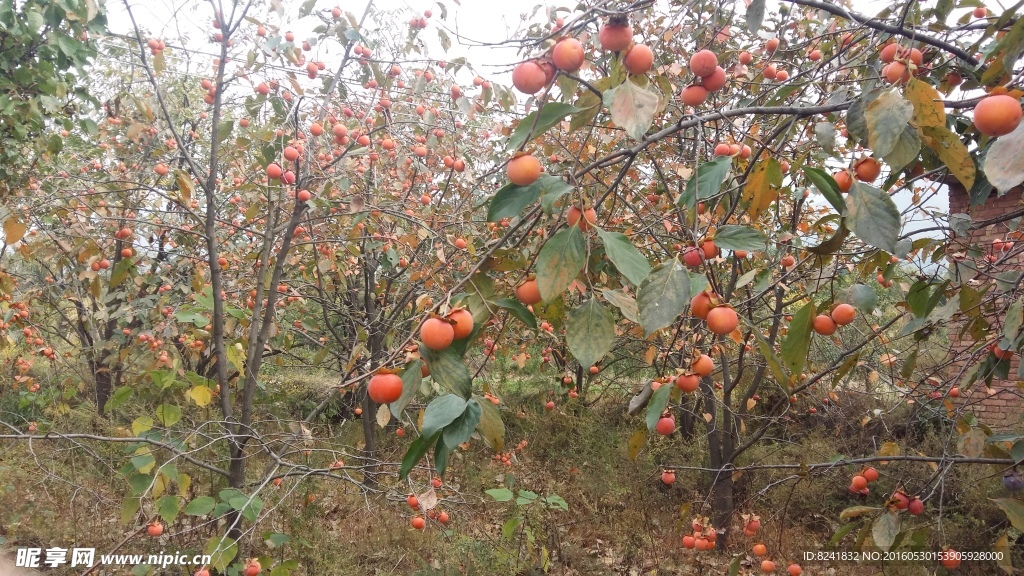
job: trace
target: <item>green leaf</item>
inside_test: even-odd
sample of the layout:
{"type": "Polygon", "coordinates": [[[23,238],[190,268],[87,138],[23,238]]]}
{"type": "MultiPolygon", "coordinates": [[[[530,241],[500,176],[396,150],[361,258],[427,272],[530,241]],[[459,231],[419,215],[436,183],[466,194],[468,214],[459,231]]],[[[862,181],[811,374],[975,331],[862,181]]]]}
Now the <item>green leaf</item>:
{"type": "Polygon", "coordinates": [[[128,524],[139,510],[141,506],[141,498],[128,496],[122,502],[120,518],[122,524],[128,524]]]}
{"type": "Polygon", "coordinates": [[[746,14],[746,18],[747,28],[750,33],[756,34],[762,24],[765,14],[765,0],[752,0],[747,7],[746,14]]]}
{"type": "Polygon", "coordinates": [[[714,244],[720,248],[731,250],[758,251],[764,251],[767,241],[763,233],[748,226],[738,225],[726,225],[721,227],[715,232],[714,239],[714,244]]]}
{"type": "Polygon", "coordinates": [[[476,428],[482,439],[495,451],[499,451],[503,448],[503,444],[505,428],[498,407],[488,400],[477,398],[477,401],[482,410],[481,416],[476,428]]]}
{"type": "Polygon", "coordinates": [[[835,125],[831,122],[826,121],[816,122],[814,127],[815,137],[816,141],[830,154],[834,152],[836,137],[836,130],[835,125]]]}
{"type": "Polygon", "coordinates": [[[891,253],[894,252],[901,226],[900,212],[889,195],[881,190],[858,181],[854,183],[847,198],[847,220],[853,232],[865,243],[891,253]]]}
{"type": "Polygon", "coordinates": [[[447,394],[434,399],[427,407],[424,414],[421,429],[421,435],[427,437],[433,436],[461,415],[466,410],[467,402],[464,398],[454,394],[447,394]]]}
{"type": "Polygon", "coordinates": [[[652,269],[647,259],[643,256],[626,235],[616,232],[607,232],[597,227],[597,232],[603,243],[609,259],[624,276],[635,285],[639,285],[652,269]]]}
{"type": "MultiPolygon", "coordinates": [[[[571,117],[569,132],[574,132],[580,128],[591,123],[601,109],[602,97],[589,90],[586,90],[575,102],[582,111],[575,114],[571,117]]],[[[611,77],[604,77],[605,81],[611,77]]]]}
{"type": "Polygon", "coordinates": [[[185,514],[191,516],[203,516],[209,514],[214,508],[216,504],[216,500],[209,496],[200,496],[189,502],[182,511],[185,514]]]}
{"type": "Polygon", "coordinates": [[[407,363],[405,368],[401,376],[403,387],[402,393],[399,399],[389,405],[392,414],[396,419],[400,419],[402,412],[409,403],[415,396],[422,382],[422,369],[423,362],[417,359],[407,363]]]}
{"type": "MultiPolygon", "coordinates": [[[[1014,66],[1024,48],[1024,19],[1018,18],[1014,24],[992,49],[991,53],[996,56],[982,76],[980,81],[981,85],[991,85],[996,83],[1008,72],[1012,72],[1014,66]]],[[[1014,13],[1014,9],[1007,9],[1003,16],[1008,17],[1014,13]]],[[[999,28],[1005,28],[1006,21],[999,28]]]]}
{"type": "Polygon", "coordinates": [[[854,518],[867,514],[872,514],[882,509],[881,508],[868,506],[853,506],[847,508],[840,512],[839,518],[843,520],[854,518]]]}
{"type": "Polygon", "coordinates": [[[1021,326],[1024,321],[1024,296],[1014,301],[1007,310],[1004,320],[1003,337],[1012,342],[1016,339],[1021,326]]]}
{"type": "Polygon", "coordinates": [[[106,411],[112,411],[126,403],[133,393],[133,389],[129,386],[120,386],[114,393],[108,401],[105,407],[106,411]]]}
{"type": "Polygon", "coordinates": [[[582,269],[586,256],[586,248],[583,233],[578,226],[563,228],[546,242],[539,253],[536,265],[536,279],[542,300],[547,301],[556,297],[566,290],[582,269]]]}
{"type": "Polygon", "coordinates": [[[514,150],[518,149],[531,139],[538,137],[567,116],[582,111],[582,109],[565,103],[557,102],[549,102],[539,110],[540,116],[538,120],[536,111],[529,114],[520,121],[510,137],[506,146],[506,150],[514,150]]]}
{"type": "Polygon", "coordinates": [[[1024,531],[1024,503],[1020,500],[1012,498],[991,499],[1006,515],[1013,527],[1020,531],[1024,531]]]}
{"type": "Polygon", "coordinates": [[[541,188],[541,203],[542,209],[546,214],[551,215],[554,210],[554,204],[563,196],[572,192],[574,188],[560,177],[548,175],[543,175],[537,181],[541,188]]]}
{"type": "Polygon", "coordinates": [[[876,156],[883,157],[890,153],[895,146],[906,125],[913,115],[914,106],[895,91],[888,91],[883,93],[867,106],[865,113],[869,146],[876,156]]]}
{"type": "Polygon", "coordinates": [[[224,572],[238,553],[236,541],[226,536],[214,536],[208,540],[204,549],[204,554],[211,556],[210,566],[214,568],[219,572],[224,572]]]}
{"type": "Polygon", "coordinates": [[[143,454],[132,457],[130,461],[133,467],[142,474],[149,474],[155,466],[155,458],[150,454],[143,454]]]}
{"type": "Polygon", "coordinates": [[[922,129],[922,139],[925,145],[932,149],[941,161],[947,166],[954,177],[967,189],[972,189],[976,178],[976,167],[969,151],[959,137],[944,126],[927,126],[922,129]]]}
{"type": "Polygon", "coordinates": [[[491,301],[491,304],[508,311],[511,315],[519,320],[533,330],[537,330],[537,324],[535,316],[521,303],[514,298],[507,297],[491,301]]]}
{"type": "Polygon", "coordinates": [[[678,260],[673,258],[657,266],[638,287],[637,294],[638,319],[640,324],[648,335],[670,325],[688,306],[690,298],[690,280],[687,270],[678,260]]]}
{"type": "Polygon", "coordinates": [[[472,377],[458,353],[450,347],[442,351],[434,351],[424,346],[420,346],[421,357],[425,360],[430,370],[430,377],[443,388],[465,399],[470,397],[472,390],[472,377]]]}
{"type": "Polygon", "coordinates": [[[446,470],[448,458],[450,456],[451,452],[443,441],[438,441],[435,446],[434,459],[434,465],[438,475],[440,476],[444,476],[446,470]]]}
{"type": "Polygon", "coordinates": [[[683,193],[678,200],[678,204],[694,207],[697,202],[711,198],[719,193],[723,184],[728,176],[732,165],[732,157],[721,157],[714,160],[700,164],[687,183],[683,193]]]}
{"type": "Polygon", "coordinates": [[[568,312],[566,327],[566,341],[570,351],[584,368],[596,365],[611,349],[615,340],[614,319],[605,307],[595,298],[591,299],[568,312]]]}
{"type": "Polygon", "coordinates": [[[888,154],[884,155],[884,160],[890,167],[893,172],[899,171],[913,162],[919,155],[921,147],[921,140],[917,129],[909,125],[904,128],[892,149],[888,154]]]}
{"type": "Polygon", "coordinates": [[[202,328],[210,324],[210,319],[203,315],[198,313],[181,310],[176,312],[174,316],[180,322],[187,323],[191,323],[198,327],[202,328]]]}
{"type": "Polygon", "coordinates": [[[856,284],[850,288],[850,299],[852,304],[859,309],[867,313],[871,313],[875,308],[877,304],[877,295],[875,291],[872,287],[862,284],[856,284]]]}
{"type": "Polygon", "coordinates": [[[440,435],[435,435],[430,437],[420,436],[410,444],[403,458],[400,468],[400,480],[405,480],[410,472],[423,457],[440,435]]]}
{"type": "Polygon", "coordinates": [[[155,504],[158,513],[163,520],[169,524],[173,523],[180,510],[180,505],[177,496],[168,495],[164,495],[157,500],[155,504]]]}
{"type": "Polygon", "coordinates": [[[986,153],[983,168],[984,174],[990,184],[998,190],[1001,196],[1024,181],[1024,156],[1021,152],[1024,148],[1024,123],[1021,123],[1014,131],[999,138],[990,145],[986,153]]]}
{"type": "Polygon", "coordinates": [[[843,214],[845,207],[841,192],[836,182],[832,176],[821,169],[806,166],[802,168],[804,173],[814,187],[819,190],[829,203],[836,209],[838,213],[843,214]]]}
{"type": "Polygon", "coordinates": [[[514,537],[516,532],[524,522],[524,516],[516,515],[511,518],[502,525],[502,535],[505,540],[512,540],[514,537]]]}
{"type": "Polygon", "coordinates": [[[163,426],[168,428],[172,426],[181,419],[181,410],[177,405],[163,404],[157,407],[156,412],[157,419],[163,426]]]}
{"type": "Polygon", "coordinates": [[[616,290],[602,289],[602,295],[605,300],[619,309],[624,318],[638,324],[638,308],[636,300],[622,291],[616,290]]]}
{"type": "Polygon", "coordinates": [[[755,330],[754,332],[758,345],[760,351],[777,382],[786,382],[787,378],[785,373],[782,369],[782,365],[780,360],[766,339],[761,335],[759,331],[755,330]]]}
{"type": "Polygon", "coordinates": [[[836,531],[832,537],[829,542],[829,546],[834,546],[860,524],[852,522],[843,525],[839,528],[836,531]]]}
{"type": "Polygon", "coordinates": [[[647,426],[649,432],[653,432],[668,403],[673,386],[670,384],[662,384],[652,395],[649,401],[645,419],[647,426]]]}
{"type": "Polygon", "coordinates": [[[727,576],[738,576],[741,567],[741,563],[745,555],[737,555],[732,558],[729,564],[727,576]]]}
{"type": "Polygon", "coordinates": [[[539,180],[528,186],[520,186],[509,183],[498,190],[488,204],[487,221],[496,222],[504,218],[510,218],[519,216],[523,209],[540,198],[541,190],[539,180]]]}
{"type": "Polygon", "coordinates": [[[510,501],[514,498],[514,494],[511,490],[504,488],[496,488],[485,490],[485,493],[497,502],[505,502],[510,501]]]}
{"type": "Polygon", "coordinates": [[[884,551],[888,551],[894,542],[896,537],[899,532],[900,521],[898,516],[892,512],[886,512],[877,518],[872,527],[871,533],[874,544],[884,551]]]}
{"type": "Polygon", "coordinates": [[[274,532],[264,535],[264,540],[269,542],[271,548],[279,548],[291,541],[291,536],[285,533],[274,532]]]}
{"type": "Polygon", "coordinates": [[[153,478],[145,474],[140,474],[136,473],[129,476],[127,480],[130,486],[131,494],[136,495],[140,495],[146,492],[153,483],[153,478]]]}
{"type": "Polygon", "coordinates": [[[791,374],[797,375],[802,372],[808,354],[813,328],[813,320],[816,314],[816,306],[812,300],[798,310],[794,315],[788,329],[788,333],[781,343],[781,351],[782,359],[791,374]]]}
{"type": "Polygon", "coordinates": [[[466,403],[465,411],[452,422],[443,428],[442,439],[449,450],[453,451],[461,444],[468,441],[481,419],[482,413],[482,408],[480,403],[474,397],[466,403]]]}
{"type": "Polygon", "coordinates": [[[642,140],[645,134],[653,123],[659,101],[659,96],[646,88],[642,87],[627,79],[623,84],[603,92],[603,103],[608,109],[614,124],[625,131],[627,135],[636,140],[642,140]]]}

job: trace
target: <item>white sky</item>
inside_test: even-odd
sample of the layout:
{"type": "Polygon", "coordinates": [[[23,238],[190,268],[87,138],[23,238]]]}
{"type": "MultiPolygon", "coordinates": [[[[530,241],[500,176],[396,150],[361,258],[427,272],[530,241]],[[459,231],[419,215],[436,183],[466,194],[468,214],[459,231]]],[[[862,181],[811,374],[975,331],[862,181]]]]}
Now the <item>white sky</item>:
{"type": "MultiPolygon", "coordinates": [[[[427,8],[433,12],[427,29],[419,33],[433,59],[437,59],[445,55],[438,38],[437,27],[444,28],[453,42],[446,58],[465,57],[483,77],[510,85],[510,64],[522,59],[515,46],[479,46],[480,43],[498,44],[516,34],[522,27],[546,21],[543,11],[537,12],[538,0],[460,0],[443,1],[448,10],[447,20],[441,20],[439,2],[420,0],[373,0],[376,10],[399,11],[402,27],[412,17],[421,15],[427,8]]],[[[188,48],[213,54],[216,46],[208,41],[214,31],[211,25],[213,10],[208,0],[130,0],[135,16],[144,30],[167,41],[184,37],[188,48]]],[[[122,0],[107,0],[106,4],[111,31],[120,34],[135,35],[122,0]]],[[[266,20],[269,25],[283,25],[283,29],[295,31],[297,41],[313,36],[311,29],[321,22],[313,17],[281,23],[274,14],[266,20]]],[[[338,6],[360,18],[368,0],[317,0],[315,10],[326,10],[338,6]]],[[[330,71],[332,62],[337,62],[338,42],[330,42],[314,49],[309,58],[326,60],[330,71]]],[[[948,211],[948,198],[943,191],[926,204],[943,212],[948,211]]],[[[285,15],[297,15],[303,0],[282,0],[285,15]]],[[[901,210],[910,205],[911,191],[902,191],[893,197],[901,210]]],[[[464,86],[471,84],[474,73],[464,68],[455,79],[464,86]]],[[[932,225],[932,222],[905,222],[904,232],[932,225]]],[[[872,2],[857,1],[853,9],[870,14],[872,2]]],[[[778,3],[771,1],[769,10],[775,9],[778,3]]],[[[258,1],[256,5],[262,9],[264,2],[258,1]]],[[[263,19],[266,14],[253,14],[263,19]]]]}

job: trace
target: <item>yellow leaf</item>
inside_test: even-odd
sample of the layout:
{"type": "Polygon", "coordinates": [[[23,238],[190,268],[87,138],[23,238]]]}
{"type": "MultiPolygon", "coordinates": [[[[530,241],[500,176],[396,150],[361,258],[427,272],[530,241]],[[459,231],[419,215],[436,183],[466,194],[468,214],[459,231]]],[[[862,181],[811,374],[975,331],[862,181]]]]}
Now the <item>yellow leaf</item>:
{"type": "Polygon", "coordinates": [[[713,419],[713,415],[709,413],[704,413],[703,416],[706,422],[710,423],[713,419]]]}
{"type": "Polygon", "coordinates": [[[1014,575],[1014,570],[1012,562],[1012,551],[1009,544],[1007,533],[1004,532],[997,540],[993,547],[993,551],[999,554],[997,561],[997,565],[1007,574],[1014,575]]]}
{"type": "Polygon", "coordinates": [[[910,80],[905,91],[905,96],[913,105],[914,110],[911,122],[917,126],[946,126],[946,115],[941,96],[932,86],[915,78],[910,80]]]}
{"type": "Polygon", "coordinates": [[[680,505],[679,513],[681,519],[686,520],[690,514],[692,506],[692,502],[687,502],[680,505]]]}
{"type": "Polygon", "coordinates": [[[176,481],[178,484],[178,496],[188,496],[188,490],[192,485],[192,477],[187,474],[183,472],[178,472],[178,478],[176,481]]]}
{"type": "Polygon", "coordinates": [[[746,402],[746,407],[747,411],[752,411],[755,406],[757,405],[757,401],[753,398],[749,398],[746,402]]]}
{"type": "Polygon", "coordinates": [[[645,359],[646,363],[650,365],[654,365],[654,363],[657,353],[657,349],[652,346],[648,348],[645,354],[645,359]]]}
{"type": "Polygon", "coordinates": [[[200,407],[204,407],[210,404],[212,400],[212,392],[207,386],[195,386],[186,394],[200,407]]]}
{"type": "Polygon", "coordinates": [[[635,461],[638,457],[641,450],[645,444],[647,437],[647,428],[640,428],[629,439],[627,452],[630,459],[635,461]]]}
{"type": "Polygon", "coordinates": [[[748,177],[742,193],[743,200],[749,204],[748,214],[752,218],[756,218],[758,214],[768,208],[776,199],[778,195],[777,189],[782,183],[782,175],[781,168],[777,160],[770,158],[757,163],[748,177]]]}
{"type": "MultiPolygon", "coordinates": [[[[883,457],[888,456],[899,456],[901,452],[899,445],[894,442],[889,441],[884,443],[878,451],[878,455],[883,457]]],[[[886,465],[888,461],[883,461],[879,463],[882,465],[886,465]]]]}
{"type": "Polygon", "coordinates": [[[3,223],[3,228],[5,236],[5,242],[9,245],[16,243],[25,235],[27,228],[25,224],[18,221],[15,217],[11,216],[6,219],[3,223]]]}
{"type": "Polygon", "coordinates": [[[390,422],[392,415],[389,406],[385,404],[381,404],[378,408],[376,416],[376,421],[379,426],[383,428],[390,422]]]}
{"type": "Polygon", "coordinates": [[[922,130],[922,141],[933,150],[942,162],[947,166],[954,177],[968,190],[972,188],[976,178],[976,168],[969,151],[957,135],[944,126],[925,126],[922,130]]]}
{"type": "Polygon", "coordinates": [[[153,424],[153,419],[147,416],[140,416],[133,421],[132,426],[133,435],[137,437],[143,433],[150,430],[153,424]]]}
{"type": "Polygon", "coordinates": [[[178,187],[179,197],[183,205],[188,206],[190,205],[194,188],[193,182],[187,173],[181,170],[176,170],[176,182],[178,187]]]}
{"type": "Polygon", "coordinates": [[[158,474],[153,484],[152,491],[152,498],[157,499],[164,494],[168,485],[168,481],[167,477],[163,474],[158,474]]]}

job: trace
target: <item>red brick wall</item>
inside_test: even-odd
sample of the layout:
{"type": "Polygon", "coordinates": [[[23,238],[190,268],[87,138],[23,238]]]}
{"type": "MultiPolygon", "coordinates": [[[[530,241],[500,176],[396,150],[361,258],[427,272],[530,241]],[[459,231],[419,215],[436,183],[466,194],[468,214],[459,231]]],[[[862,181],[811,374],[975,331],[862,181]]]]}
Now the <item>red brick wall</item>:
{"type": "MultiPolygon", "coordinates": [[[[1003,428],[1020,425],[1024,411],[1024,399],[1018,396],[1018,382],[1015,378],[1019,357],[1015,357],[1012,362],[1009,380],[993,380],[990,388],[982,382],[975,384],[971,390],[961,394],[961,401],[976,414],[980,421],[994,428],[1003,428]]],[[[1022,188],[1018,187],[998,198],[994,190],[984,204],[971,207],[968,193],[957,182],[949,184],[949,214],[968,213],[975,222],[991,219],[1021,208],[1022,204],[1022,188]]],[[[955,237],[951,250],[960,251],[970,244],[976,244],[990,253],[993,240],[1006,238],[1009,231],[1006,223],[1000,223],[972,231],[969,237],[955,237]]],[[[950,335],[952,352],[960,353],[977,346],[967,335],[964,341],[957,341],[955,333],[950,335]]],[[[1024,267],[1024,262],[1019,256],[986,272],[995,273],[1024,267]]],[[[959,372],[961,364],[953,369],[952,378],[959,372]]]]}

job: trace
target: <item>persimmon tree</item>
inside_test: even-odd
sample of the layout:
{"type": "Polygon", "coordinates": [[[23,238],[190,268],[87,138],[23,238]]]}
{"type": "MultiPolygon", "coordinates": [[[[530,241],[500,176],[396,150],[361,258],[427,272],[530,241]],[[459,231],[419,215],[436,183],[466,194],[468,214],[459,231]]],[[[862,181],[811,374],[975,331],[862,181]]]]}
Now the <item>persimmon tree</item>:
{"type": "MultiPolygon", "coordinates": [[[[375,491],[377,466],[373,427],[403,413],[389,393],[378,397],[393,404],[380,410],[365,390],[378,368],[394,368],[422,310],[433,307],[422,287],[451,283],[462,254],[476,250],[466,215],[474,202],[466,177],[480,169],[465,153],[490,127],[475,118],[490,107],[512,106],[512,92],[481,80],[464,96],[449,76],[468,66],[465,61],[425,64],[409,57],[426,49],[415,36],[426,17],[396,26],[390,14],[367,9],[362,16],[304,6],[297,17],[320,21],[303,41],[251,2],[210,11],[212,58],[147,34],[127,4],[133,35],[107,38],[104,73],[88,88],[104,101],[105,118],[54,135],[68,144],[63,155],[47,157],[26,186],[8,198],[7,238],[17,262],[4,277],[5,327],[17,338],[4,341],[18,349],[12,392],[21,396],[25,419],[5,427],[66,442],[119,442],[118,437],[59,430],[57,417],[82,399],[76,397],[81,375],[99,414],[130,425],[134,452],[121,470],[128,487],[122,520],[147,519],[155,537],[183,515],[211,517],[202,532],[213,533],[205,547],[221,571],[236,558],[239,539],[266,515],[276,487],[298,488],[308,476],[328,476],[375,491]],[[267,359],[290,365],[322,364],[338,369],[338,389],[364,397],[366,442],[362,455],[328,440],[318,447],[310,428],[321,407],[302,419],[277,412],[280,392],[265,385],[260,366],[267,359]],[[331,72],[311,54],[313,45],[333,59],[331,72]],[[196,494],[198,470],[217,477],[196,494]],[[112,65],[119,58],[137,65],[127,73],[112,65]],[[49,379],[38,363],[68,378],[49,379]],[[270,456],[261,472],[247,463],[270,456]]],[[[462,296],[444,305],[467,326],[462,296]]]]}
{"type": "MultiPolygon", "coordinates": [[[[1013,464],[1000,443],[966,442],[984,435],[950,398],[979,381],[1006,376],[1009,358],[1020,342],[1016,284],[994,278],[983,263],[1006,262],[1016,254],[1013,242],[981,261],[954,248],[953,236],[1016,219],[1020,211],[989,221],[966,221],[933,212],[925,205],[950,182],[966,188],[977,202],[1006,192],[1024,180],[1020,162],[1005,155],[1020,143],[1021,94],[1016,66],[1023,29],[1012,11],[996,15],[974,9],[953,23],[954,5],[893,7],[870,17],[824,2],[796,1],[767,18],[763,1],[748,3],[743,30],[734,25],[734,8],[709,3],[665,15],[645,6],[585,10],[529,30],[523,61],[514,68],[511,80],[533,111],[514,126],[507,141],[507,184],[489,197],[487,219],[512,222],[511,244],[523,264],[511,279],[503,266],[490,272],[503,288],[553,328],[582,369],[600,379],[601,362],[627,341],[660,375],[631,402],[630,411],[646,410],[646,429],[667,436],[675,431],[674,407],[705,425],[707,448],[711,518],[702,520],[692,541],[724,545],[734,514],[733,483],[745,451],[792,421],[795,413],[837,390],[858,363],[876,366],[899,394],[925,405],[932,399],[961,427],[959,457],[937,456],[935,462],[1013,464]],[[957,350],[917,367],[916,359],[930,337],[968,332],[978,343],[964,355],[957,350]],[[902,295],[894,310],[875,310],[875,282],[902,295]],[[924,216],[936,222],[924,230],[904,229],[904,222],[924,216]],[[922,387],[933,380],[945,384],[937,390],[922,387]]],[[[441,396],[427,407],[422,433],[406,457],[413,461],[432,443],[439,447],[472,413],[465,394],[460,402],[441,396]]],[[[888,549],[900,533],[896,498],[874,514],[875,544],[888,549]]],[[[484,273],[504,260],[498,247],[479,262],[484,273]]],[[[638,451],[644,433],[630,444],[638,451]]]]}

